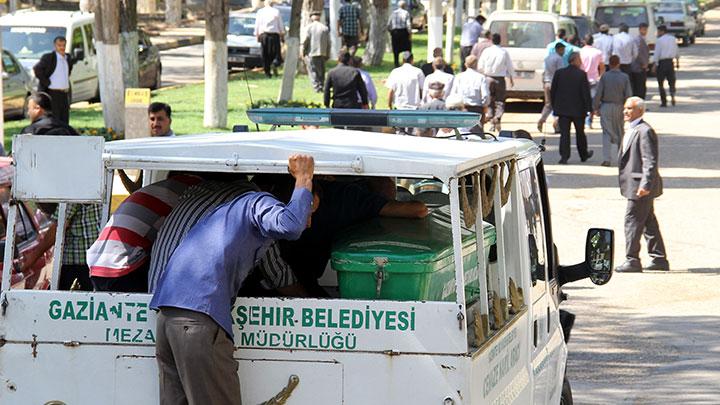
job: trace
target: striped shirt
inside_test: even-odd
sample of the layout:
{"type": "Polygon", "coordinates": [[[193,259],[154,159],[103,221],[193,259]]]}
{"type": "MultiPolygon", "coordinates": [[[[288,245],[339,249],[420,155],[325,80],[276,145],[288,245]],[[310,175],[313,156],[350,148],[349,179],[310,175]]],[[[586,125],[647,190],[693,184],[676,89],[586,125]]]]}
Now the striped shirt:
{"type": "MultiPolygon", "coordinates": [[[[94,204],[68,204],[68,208],[66,216],[66,227],[63,252],[63,265],[86,265],[86,252],[90,246],[98,237],[100,229],[100,224],[102,209],[102,205],[94,204]]],[[[58,210],[51,218],[56,222],[58,218],[58,210]]]]}
{"type": "Polygon", "coordinates": [[[99,237],[87,252],[87,263],[90,269],[91,276],[113,278],[124,276],[137,269],[149,260],[150,252],[158,234],[166,218],[178,203],[181,194],[189,187],[202,181],[199,177],[187,175],[181,175],[146,186],[132,194],[120,205],[101,232],[99,237]]]}

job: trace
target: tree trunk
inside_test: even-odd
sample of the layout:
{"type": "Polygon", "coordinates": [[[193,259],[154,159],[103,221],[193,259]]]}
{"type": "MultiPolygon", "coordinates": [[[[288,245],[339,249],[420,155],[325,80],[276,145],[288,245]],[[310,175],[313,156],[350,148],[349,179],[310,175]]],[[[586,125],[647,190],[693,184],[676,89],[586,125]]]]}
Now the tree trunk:
{"type": "Polygon", "coordinates": [[[138,45],[137,16],[137,0],[120,0],[120,36],[122,60],[123,81],[126,88],[135,88],[139,87],[139,64],[138,45]]]}
{"type": "Polygon", "coordinates": [[[386,47],[388,34],[387,31],[387,23],[390,15],[389,4],[389,0],[372,0],[372,8],[369,14],[370,23],[369,32],[365,53],[363,57],[363,64],[371,66],[379,66],[382,62],[386,47]]]}
{"type": "MultiPolygon", "coordinates": [[[[181,21],[181,12],[182,0],[165,0],[165,21],[168,25],[173,26],[178,26],[181,21]]],[[[211,3],[211,1],[207,1],[206,6],[211,3]]]]}
{"type": "Polygon", "coordinates": [[[337,25],[339,14],[340,4],[340,0],[329,0],[329,20],[330,24],[329,28],[330,32],[331,49],[331,53],[329,56],[330,59],[336,59],[339,53],[341,46],[341,40],[337,29],[337,25]]]}
{"type": "Polygon", "coordinates": [[[124,130],[124,92],[121,57],[119,41],[119,2],[115,0],[98,0],[95,7],[95,29],[96,47],[98,58],[98,70],[100,93],[102,103],[105,126],[119,132],[124,130]]]}
{"type": "Polygon", "coordinates": [[[204,118],[203,123],[204,127],[223,128],[227,127],[228,103],[228,93],[227,88],[228,82],[227,39],[229,12],[229,0],[206,0],[206,7],[204,53],[204,118]]]}
{"type": "MultiPolygon", "coordinates": [[[[454,46],[455,24],[455,9],[456,11],[455,2],[458,1],[463,1],[461,0],[448,0],[447,4],[446,25],[446,31],[444,55],[445,62],[449,65],[453,64],[452,63],[454,46]]],[[[457,70],[461,70],[459,67],[457,70]]]]}
{"type": "Polygon", "coordinates": [[[138,0],[138,6],[137,11],[138,13],[147,14],[154,14],[157,10],[157,5],[156,0],[138,0]]]}
{"type": "Polygon", "coordinates": [[[300,40],[299,39],[302,7],[303,0],[292,0],[291,11],[291,17],[289,31],[286,40],[286,52],[284,64],[282,83],[280,93],[278,97],[278,101],[288,101],[292,99],[295,76],[299,59],[300,40]]]}

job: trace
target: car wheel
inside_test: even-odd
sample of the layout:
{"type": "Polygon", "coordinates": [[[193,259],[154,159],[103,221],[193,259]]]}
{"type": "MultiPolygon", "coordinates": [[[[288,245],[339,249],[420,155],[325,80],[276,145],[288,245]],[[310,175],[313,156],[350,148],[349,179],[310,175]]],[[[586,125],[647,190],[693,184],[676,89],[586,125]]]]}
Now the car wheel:
{"type": "Polygon", "coordinates": [[[561,395],[560,404],[563,405],[573,405],[573,400],[571,387],[569,381],[566,376],[564,377],[561,395]]]}
{"type": "Polygon", "coordinates": [[[88,101],[92,103],[97,103],[101,101],[99,85],[99,82],[96,89],[95,95],[89,100],[88,101]]]}
{"type": "Polygon", "coordinates": [[[162,69],[160,64],[156,69],[156,73],[154,83],[152,87],[151,86],[151,90],[156,90],[160,88],[161,87],[161,83],[162,69]]]}
{"type": "Polygon", "coordinates": [[[690,44],[695,44],[696,40],[696,35],[694,34],[691,36],[690,36],[689,40],[690,44]]]}
{"type": "Polygon", "coordinates": [[[681,46],[686,47],[688,46],[690,41],[689,36],[690,35],[686,35],[682,37],[682,39],[681,46]]]}

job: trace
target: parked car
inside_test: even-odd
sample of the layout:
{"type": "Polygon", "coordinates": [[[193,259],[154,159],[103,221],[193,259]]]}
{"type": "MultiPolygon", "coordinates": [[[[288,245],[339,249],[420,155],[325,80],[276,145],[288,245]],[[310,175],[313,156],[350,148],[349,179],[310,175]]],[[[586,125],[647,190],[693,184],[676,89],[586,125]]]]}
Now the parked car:
{"type": "Polygon", "coordinates": [[[544,67],[544,60],[547,55],[547,45],[555,39],[556,33],[560,28],[565,29],[568,36],[577,34],[576,26],[572,19],[548,12],[532,11],[495,11],[489,17],[486,25],[491,32],[500,34],[502,39],[501,45],[508,50],[514,65],[515,75],[514,80],[515,86],[507,89],[508,97],[527,99],[538,99],[544,96],[542,78],[544,67]]]}
{"type": "Polygon", "coordinates": [[[63,11],[34,11],[25,9],[14,13],[0,17],[0,25],[2,29],[2,40],[4,48],[14,54],[29,74],[34,78],[32,68],[39,60],[42,55],[53,50],[53,42],[56,36],[64,36],[68,42],[67,50],[75,60],[75,64],[70,79],[72,91],[72,102],[84,101],[99,97],[97,59],[93,36],[94,15],[90,13],[63,11]]]}
{"type": "Polygon", "coordinates": [[[161,85],[162,66],[158,47],[153,45],[148,35],[143,30],[138,30],[139,37],[138,42],[139,74],[139,86],[143,88],[158,89],[161,85]]]}
{"type": "Polygon", "coordinates": [[[698,3],[698,0],[685,0],[691,13],[695,19],[696,23],[696,36],[705,36],[705,30],[706,20],[704,16],[705,6],[698,3]]]}
{"type": "Polygon", "coordinates": [[[666,25],[668,32],[674,35],[682,41],[682,45],[685,46],[695,42],[696,32],[696,22],[690,11],[687,3],[683,1],[663,1],[654,5],[654,11],[657,19],[666,25]]]}
{"type": "Polygon", "coordinates": [[[593,35],[599,31],[599,25],[591,18],[587,16],[579,16],[566,15],[563,16],[572,19],[575,23],[577,31],[577,38],[583,40],[588,33],[593,35]]]}
{"type": "Polygon", "coordinates": [[[256,13],[250,13],[230,12],[227,41],[228,53],[228,68],[239,67],[252,68],[262,66],[263,64],[261,44],[257,40],[254,34],[254,30],[256,19],[256,13]]]}
{"type": "MultiPolygon", "coordinates": [[[[50,273],[41,271],[50,262],[53,252],[52,247],[44,252],[39,252],[41,241],[47,237],[50,221],[46,215],[31,202],[21,202],[15,229],[15,240],[16,246],[15,253],[14,268],[11,274],[11,287],[19,289],[48,289],[50,284],[50,273]]],[[[9,201],[11,195],[10,190],[13,170],[12,158],[0,156],[0,258],[4,255],[9,201]]]]}
{"type": "Polygon", "coordinates": [[[27,98],[33,89],[33,81],[22,66],[12,54],[6,50],[2,50],[2,54],[3,72],[2,70],[3,90],[3,109],[5,118],[22,118],[26,116],[27,110],[27,98]]]}

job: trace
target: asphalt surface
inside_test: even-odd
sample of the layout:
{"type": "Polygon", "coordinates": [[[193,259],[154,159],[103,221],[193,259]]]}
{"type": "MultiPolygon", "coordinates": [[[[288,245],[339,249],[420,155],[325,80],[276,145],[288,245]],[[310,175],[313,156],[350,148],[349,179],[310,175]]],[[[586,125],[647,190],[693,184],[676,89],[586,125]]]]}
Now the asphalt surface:
{"type": "MultiPolygon", "coordinates": [[[[640,274],[615,274],[609,284],[600,287],[584,281],[565,286],[564,291],[571,297],[562,306],[577,315],[569,346],[568,377],[572,382],[575,404],[720,404],[720,212],[720,133],[716,119],[720,104],[720,14],[719,10],[706,13],[708,24],[707,35],[688,48],[681,48],[681,67],[678,73],[678,106],[660,109],[655,78],[648,79],[650,99],[645,119],[654,127],[660,138],[660,172],[664,180],[664,195],[656,200],[655,209],[665,241],[671,266],[671,272],[647,272],[640,274]]],[[[618,191],[616,167],[601,167],[601,132],[597,128],[589,131],[589,143],[596,156],[582,164],[575,150],[568,166],[558,166],[558,136],[546,135],[548,149],[544,156],[548,168],[554,237],[564,265],[583,261],[585,233],[591,226],[615,229],[615,265],[624,261],[623,219],[626,202],[618,191]]],[[[524,129],[532,131],[539,116],[537,104],[514,104],[504,120],[503,129],[524,129]]],[[[643,246],[642,259],[650,263],[643,246]]]]}
{"type": "Polygon", "coordinates": [[[203,44],[187,46],[165,50],[160,52],[163,67],[162,78],[162,87],[172,86],[181,84],[196,83],[202,81],[204,76],[203,63],[203,44]]]}

